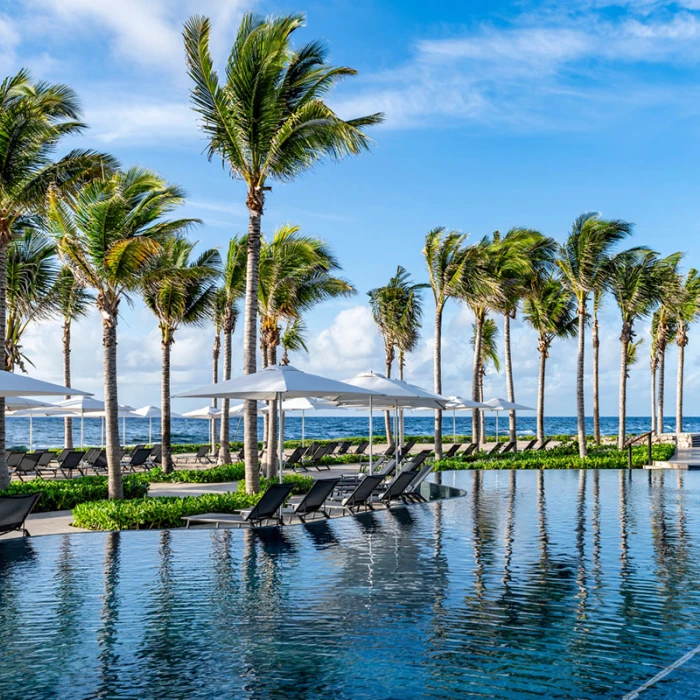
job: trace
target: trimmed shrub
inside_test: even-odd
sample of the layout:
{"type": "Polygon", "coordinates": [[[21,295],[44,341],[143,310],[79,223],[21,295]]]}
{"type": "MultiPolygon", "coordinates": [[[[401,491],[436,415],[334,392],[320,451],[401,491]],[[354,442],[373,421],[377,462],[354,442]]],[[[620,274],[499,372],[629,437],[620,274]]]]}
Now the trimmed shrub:
{"type": "MultiPolygon", "coordinates": [[[[89,476],[66,480],[48,480],[40,478],[24,482],[14,481],[7,489],[0,491],[0,495],[18,495],[42,491],[43,493],[33,512],[37,513],[72,509],[81,503],[100,501],[107,498],[108,494],[107,476],[89,476]]],[[[147,496],[149,488],[148,482],[141,475],[126,475],[123,480],[124,494],[125,499],[137,499],[147,496]]]]}
{"type": "Polygon", "coordinates": [[[206,469],[177,469],[168,474],[163,473],[161,467],[155,467],[145,474],[147,478],[151,483],[159,482],[174,483],[219,483],[237,481],[244,479],[245,473],[245,468],[243,463],[236,463],[217,466],[206,469]]]}

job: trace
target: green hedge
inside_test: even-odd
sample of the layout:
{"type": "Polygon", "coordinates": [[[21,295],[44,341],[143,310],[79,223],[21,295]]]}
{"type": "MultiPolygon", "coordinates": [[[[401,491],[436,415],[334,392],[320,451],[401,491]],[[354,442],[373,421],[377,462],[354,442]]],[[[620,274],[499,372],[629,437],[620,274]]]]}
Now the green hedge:
{"type": "Polygon", "coordinates": [[[205,469],[175,469],[172,473],[164,474],[161,467],[156,467],[147,472],[146,476],[151,483],[157,482],[176,483],[219,483],[243,480],[246,472],[243,462],[212,467],[205,469]]]}
{"type": "MultiPolygon", "coordinates": [[[[237,492],[221,494],[208,494],[191,497],[164,497],[142,498],[126,501],[101,501],[76,505],[73,510],[74,526],[94,530],[122,530],[176,528],[185,526],[181,517],[209,512],[230,513],[252,506],[257,502],[268,485],[278,481],[262,478],[261,483],[261,492],[251,495],[245,493],[245,484],[240,480],[237,492]]],[[[284,482],[294,484],[293,494],[306,493],[311,487],[314,481],[311,477],[295,474],[284,475],[284,482]]]]}
{"type": "MultiPolygon", "coordinates": [[[[66,480],[48,480],[40,478],[25,482],[13,481],[7,489],[0,491],[0,495],[17,495],[41,491],[44,493],[33,511],[37,513],[72,509],[81,503],[100,501],[107,498],[108,494],[107,477],[101,476],[90,476],[66,480]]],[[[140,499],[147,495],[149,487],[148,482],[140,476],[134,475],[126,475],[123,480],[125,499],[140,499]]]]}
{"type": "MultiPolygon", "coordinates": [[[[616,469],[628,467],[628,450],[619,450],[613,446],[589,448],[588,456],[582,459],[578,456],[578,447],[574,444],[551,449],[544,452],[525,452],[487,457],[481,456],[443,460],[436,463],[436,471],[474,469],[577,469],[581,468],[616,469]]],[[[674,445],[664,444],[652,445],[652,459],[656,461],[664,461],[671,457],[675,450],[674,445]]],[[[633,466],[639,468],[647,464],[647,446],[635,446],[633,450],[633,466]]]]}

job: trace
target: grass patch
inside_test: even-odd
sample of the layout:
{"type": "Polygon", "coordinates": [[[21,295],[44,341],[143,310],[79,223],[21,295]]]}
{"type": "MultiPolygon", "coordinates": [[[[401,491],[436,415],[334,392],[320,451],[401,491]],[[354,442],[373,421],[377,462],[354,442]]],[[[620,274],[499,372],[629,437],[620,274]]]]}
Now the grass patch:
{"type": "MultiPolygon", "coordinates": [[[[24,482],[12,482],[8,488],[0,492],[0,496],[5,495],[18,495],[32,493],[39,491],[44,492],[33,511],[37,513],[72,509],[80,504],[107,499],[108,493],[107,476],[89,476],[66,480],[48,480],[40,478],[24,482]]],[[[126,475],[123,480],[124,494],[125,499],[139,499],[148,495],[149,483],[139,475],[126,475]]]]}
{"type": "MultiPolygon", "coordinates": [[[[570,444],[542,452],[524,452],[486,457],[481,455],[438,461],[436,465],[436,471],[475,469],[578,469],[582,468],[605,469],[628,468],[628,450],[619,450],[613,446],[590,447],[587,458],[580,458],[576,444],[570,444]]],[[[675,452],[675,446],[668,444],[652,445],[652,460],[662,461],[667,460],[675,452]]],[[[647,446],[635,446],[633,450],[633,467],[640,468],[647,464],[647,446]]]]}

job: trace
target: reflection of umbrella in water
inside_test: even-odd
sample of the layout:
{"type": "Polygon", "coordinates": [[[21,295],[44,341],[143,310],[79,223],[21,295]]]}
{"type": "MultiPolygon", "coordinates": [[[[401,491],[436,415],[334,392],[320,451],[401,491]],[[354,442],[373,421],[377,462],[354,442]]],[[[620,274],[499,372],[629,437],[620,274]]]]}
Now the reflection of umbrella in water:
{"type": "Polygon", "coordinates": [[[519,404],[507,401],[500,398],[495,398],[484,402],[484,410],[496,411],[496,441],[498,442],[499,433],[498,428],[498,417],[500,411],[533,410],[536,409],[519,404]]]}

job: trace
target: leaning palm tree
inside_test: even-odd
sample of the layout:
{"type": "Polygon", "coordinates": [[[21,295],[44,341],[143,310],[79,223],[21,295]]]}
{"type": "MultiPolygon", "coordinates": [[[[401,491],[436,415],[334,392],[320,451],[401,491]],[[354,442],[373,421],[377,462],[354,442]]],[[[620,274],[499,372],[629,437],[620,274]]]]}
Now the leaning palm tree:
{"type": "MultiPolygon", "coordinates": [[[[224,345],[223,381],[231,380],[232,366],[232,339],[239,313],[238,303],[245,289],[246,279],[246,259],[247,241],[245,237],[235,237],[230,240],[222,276],[222,283],[219,293],[220,298],[219,302],[222,306],[222,329],[224,345]]],[[[218,464],[227,464],[231,462],[230,449],[230,406],[229,399],[222,399],[222,404],[220,434],[220,447],[218,455],[218,464]]]]}
{"type": "Polygon", "coordinates": [[[534,328],[538,335],[539,368],[538,383],[537,424],[536,433],[538,444],[542,445],[545,439],[544,426],[544,408],[546,363],[552,343],[557,338],[573,337],[576,333],[577,321],[575,297],[565,289],[560,278],[555,275],[534,282],[527,291],[523,305],[524,319],[534,328]]]}
{"type": "Polygon", "coordinates": [[[280,360],[280,365],[289,366],[289,353],[303,351],[308,353],[308,348],[306,343],[307,329],[303,320],[296,318],[287,321],[287,325],[281,336],[281,344],[283,348],[283,354],[280,360]]]}
{"type": "Polygon", "coordinates": [[[683,404],[685,348],[688,343],[688,327],[700,318],[700,273],[695,269],[691,268],[686,275],[679,280],[677,312],[677,327],[675,339],[678,347],[677,385],[676,406],[676,433],[683,433],[683,404]]]}
{"type": "Polygon", "coordinates": [[[145,304],[156,316],[161,334],[162,363],[161,392],[161,464],[164,473],[170,473],[173,468],[171,453],[171,371],[171,353],[176,331],[183,325],[201,326],[211,318],[211,310],[216,301],[217,290],[215,281],[221,270],[221,257],[216,249],[205,250],[194,260],[189,259],[196,244],[180,236],[173,236],[162,243],[157,253],[153,255],[143,272],[141,284],[145,304]]]}
{"type": "MultiPolygon", "coordinates": [[[[356,74],[353,69],[328,65],[325,45],[317,41],[293,48],[292,35],[303,26],[303,16],[295,15],[266,18],[246,13],[241,23],[227,63],[223,84],[214,68],[209,47],[210,20],[196,15],[185,24],[184,35],[188,72],[194,84],[191,95],[194,108],[201,118],[201,126],[208,140],[208,158],[220,157],[230,170],[232,176],[246,181],[249,216],[244,331],[244,373],[256,372],[256,353],[258,270],[263,208],[270,181],[289,182],[323,158],[339,159],[368,150],[369,140],[362,129],[382,122],[382,114],[376,114],[344,121],[324,102],[324,98],[339,80],[356,74]]],[[[246,490],[256,492],[259,486],[257,447],[257,402],[247,400],[244,411],[244,432],[246,463],[246,490]]]]}
{"type": "MultiPolygon", "coordinates": [[[[71,335],[73,322],[85,317],[94,302],[94,298],[83,286],[79,284],[70,268],[64,265],[60,271],[54,289],[54,294],[57,307],[62,319],[63,365],[63,382],[65,387],[70,387],[72,379],[71,374],[71,335]]],[[[64,421],[64,448],[69,449],[73,448],[72,418],[66,417],[64,421]]],[[[67,394],[66,399],[71,398],[67,394]]]]}
{"type": "Polygon", "coordinates": [[[6,289],[7,311],[5,347],[5,370],[12,372],[16,366],[26,373],[25,361],[33,364],[23,351],[22,338],[29,325],[49,318],[54,312],[56,305],[56,297],[54,293],[58,272],[55,243],[44,234],[32,228],[27,228],[22,234],[15,237],[7,248],[6,275],[6,289]]]}
{"type": "Polygon", "coordinates": [[[657,375],[660,358],[657,339],[657,329],[659,314],[657,309],[652,318],[650,352],[650,397],[651,399],[650,428],[653,434],[657,434],[656,417],[657,381],[657,375]]]}
{"type": "MultiPolygon", "coordinates": [[[[454,232],[445,233],[444,227],[439,227],[432,230],[427,234],[423,254],[427,264],[430,283],[435,303],[434,338],[434,392],[438,395],[442,393],[442,323],[444,309],[448,299],[456,297],[458,292],[465,258],[462,247],[467,235],[454,232]]],[[[442,411],[438,409],[435,412],[434,435],[434,449],[437,460],[442,459],[442,411]]]]}
{"type": "Polygon", "coordinates": [[[557,263],[563,274],[563,281],[576,298],[577,304],[578,326],[577,399],[577,420],[579,453],[581,457],[585,457],[587,453],[585,422],[584,387],[584,366],[585,326],[588,314],[587,303],[590,295],[600,283],[600,277],[605,270],[609,254],[614,245],[631,233],[632,225],[621,220],[604,220],[594,213],[584,213],[574,221],[568,240],[560,247],[557,263]]]}
{"type": "MultiPolygon", "coordinates": [[[[339,263],[326,243],[321,239],[301,234],[297,226],[286,225],[278,228],[270,242],[263,242],[260,255],[258,296],[259,304],[261,346],[264,366],[276,365],[278,361],[278,348],[282,341],[282,330],[285,324],[300,321],[303,315],[318,304],[331,299],[354,294],[355,288],[345,280],[335,275],[340,268],[339,263]]],[[[268,449],[265,472],[268,477],[274,476],[277,471],[277,405],[274,400],[270,405],[265,424],[268,449]]]]}
{"type": "Polygon", "coordinates": [[[652,343],[656,350],[655,362],[658,373],[658,377],[656,389],[656,404],[655,408],[656,422],[656,435],[663,434],[665,430],[664,411],[665,389],[665,361],[667,348],[677,331],[677,319],[674,307],[666,304],[664,300],[654,314],[652,321],[652,343]]]}
{"type": "Polygon", "coordinates": [[[620,311],[622,323],[620,339],[621,345],[620,365],[618,449],[623,449],[626,439],[626,411],[628,367],[631,351],[634,346],[634,322],[649,315],[659,300],[661,289],[660,282],[670,267],[674,270],[680,256],[674,256],[660,260],[656,253],[646,248],[635,248],[612,256],[609,266],[608,283],[620,311]]]}
{"type": "Polygon", "coordinates": [[[104,379],[109,498],[118,499],[123,497],[118,421],[117,372],[117,329],[119,308],[122,301],[138,288],[144,271],[161,249],[164,240],[185,230],[196,221],[188,219],[170,220],[163,218],[184,201],[184,193],[179,187],[169,184],[152,172],[138,167],[123,171],[118,171],[83,186],[69,203],[53,198],[49,212],[49,227],[56,240],[60,258],[71,270],[80,284],[96,292],[96,305],[102,317],[103,335],[104,379]]]}
{"type": "MultiPolygon", "coordinates": [[[[492,365],[496,372],[500,372],[501,367],[497,341],[499,332],[495,321],[488,317],[483,324],[481,331],[481,335],[480,350],[481,356],[479,360],[480,372],[478,383],[478,401],[483,402],[484,398],[484,378],[488,371],[489,366],[492,365]]],[[[480,411],[480,431],[483,436],[485,442],[485,418],[484,411],[480,411]]],[[[472,335],[470,343],[473,348],[476,348],[477,328],[476,324],[472,324],[472,335]]]]}
{"type": "MultiPolygon", "coordinates": [[[[83,131],[84,125],[78,121],[80,111],[75,93],[66,86],[33,82],[28,72],[22,70],[0,82],[0,219],[0,349],[5,347],[6,283],[6,252],[12,238],[24,228],[27,219],[44,210],[49,189],[58,194],[66,193],[103,167],[109,169],[115,165],[110,157],[83,150],[74,150],[54,162],[53,157],[63,137],[83,131]]],[[[5,488],[9,482],[5,450],[5,422],[4,399],[0,397],[0,489],[5,488]]]]}
{"type": "MultiPolygon", "coordinates": [[[[395,274],[385,286],[370,290],[368,294],[373,318],[383,338],[385,351],[385,368],[386,376],[390,378],[394,360],[400,344],[406,344],[412,315],[415,319],[415,313],[407,310],[407,306],[415,305],[415,296],[419,290],[428,285],[422,284],[413,284],[409,273],[406,269],[399,265],[395,274]]],[[[394,442],[391,427],[391,415],[389,411],[385,411],[385,428],[388,444],[394,442]]]]}

